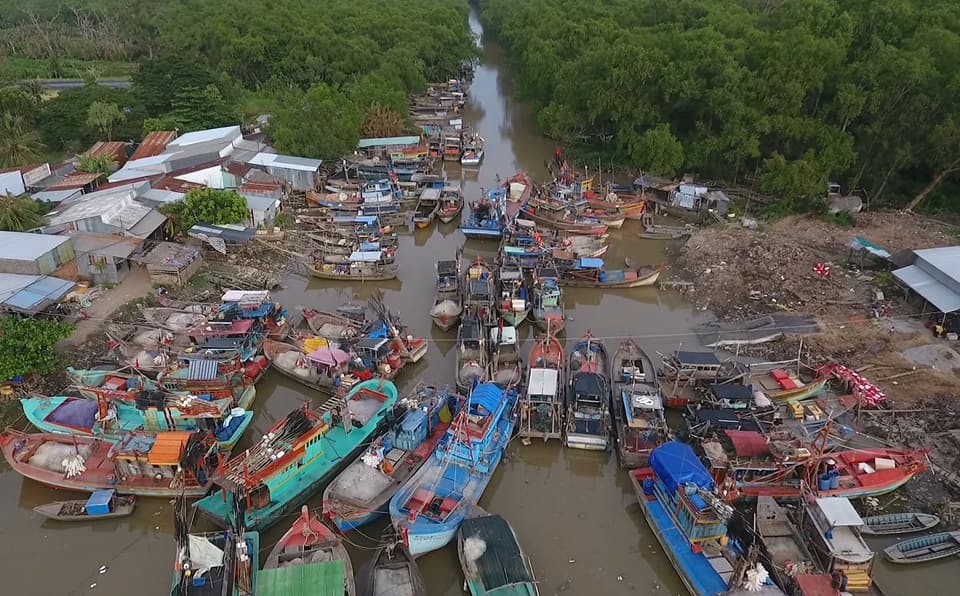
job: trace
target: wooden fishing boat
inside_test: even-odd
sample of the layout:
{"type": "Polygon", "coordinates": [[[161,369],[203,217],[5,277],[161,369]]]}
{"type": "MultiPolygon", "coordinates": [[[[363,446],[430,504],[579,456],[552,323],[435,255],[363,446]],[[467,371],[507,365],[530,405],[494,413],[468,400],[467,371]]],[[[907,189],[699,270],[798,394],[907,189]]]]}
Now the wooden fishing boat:
{"type": "Polygon", "coordinates": [[[435,450],[430,460],[399,489],[390,501],[390,514],[393,525],[401,536],[405,536],[411,554],[416,556],[441,548],[453,540],[459,526],[477,504],[501,459],[516,422],[517,393],[514,389],[504,390],[492,383],[481,383],[473,389],[465,407],[457,414],[443,439],[444,449],[435,450]]]}
{"type": "MultiPolygon", "coordinates": [[[[783,596],[783,592],[775,586],[764,584],[759,585],[760,590],[750,590],[743,583],[744,577],[734,577],[735,559],[732,563],[726,556],[737,556],[733,550],[723,548],[728,532],[727,524],[735,512],[715,497],[713,479],[688,444],[670,441],[656,448],[650,456],[650,466],[630,471],[629,476],[646,521],[670,560],[687,590],[694,596],[747,596],[752,593],[767,596],[783,596]]],[[[761,574],[770,575],[760,562],[755,562],[748,568],[761,574]]]]}
{"type": "Polygon", "coordinates": [[[758,497],[754,520],[754,527],[766,554],[765,566],[772,571],[774,579],[781,588],[789,594],[805,594],[796,589],[796,576],[816,572],[813,562],[813,557],[806,545],[806,540],[789,517],[787,510],[770,497],[758,497]]]}
{"type": "Polygon", "coordinates": [[[221,304],[211,319],[218,321],[229,321],[239,319],[252,319],[258,321],[262,326],[266,337],[277,340],[282,340],[290,333],[289,314],[282,304],[273,300],[269,292],[265,290],[254,291],[238,290],[228,290],[221,297],[221,304]]]}
{"type": "Polygon", "coordinates": [[[564,329],[566,320],[563,303],[563,290],[559,282],[559,272],[553,267],[542,267],[535,271],[532,290],[532,318],[535,325],[541,329],[547,330],[548,334],[559,334],[564,329]]]}
{"type": "Polygon", "coordinates": [[[447,183],[442,189],[439,204],[438,217],[442,223],[446,224],[450,223],[459,217],[463,208],[464,200],[459,184],[453,184],[447,183]]]}
{"type": "Polygon", "coordinates": [[[490,380],[501,387],[510,387],[519,385],[523,378],[523,364],[519,352],[519,342],[516,328],[511,326],[491,327],[490,332],[491,359],[490,364],[490,380]]]}
{"type": "Polygon", "coordinates": [[[252,318],[238,318],[218,319],[212,318],[205,323],[187,331],[186,334],[197,348],[195,351],[205,358],[214,358],[217,351],[232,351],[236,354],[225,354],[215,359],[227,362],[233,361],[238,354],[241,361],[245,362],[256,356],[266,335],[265,326],[260,319],[252,318]],[[209,343],[211,354],[203,354],[203,347],[209,343]]]}
{"type": "Polygon", "coordinates": [[[463,309],[462,305],[460,259],[459,254],[455,260],[437,261],[436,293],[433,306],[430,311],[430,315],[434,324],[445,332],[458,324],[463,309]]]}
{"type": "Polygon", "coordinates": [[[479,318],[473,312],[469,311],[462,316],[458,332],[456,356],[456,383],[458,390],[467,395],[476,383],[485,383],[489,378],[488,358],[484,328],[479,318]]]}
{"type": "Polygon", "coordinates": [[[152,497],[174,497],[182,494],[189,497],[199,497],[206,493],[211,485],[210,479],[218,473],[217,448],[214,436],[208,432],[128,433],[118,442],[87,436],[71,436],[54,433],[25,433],[8,428],[0,434],[0,446],[9,465],[21,475],[51,487],[78,492],[90,492],[100,489],[115,489],[118,493],[152,497]]]}
{"type": "Polygon", "coordinates": [[[941,520],[937,515],[915,512],[905,512],[903,513],[893,513],[870,516],[862,518],[865,526],[861,529],[862,534],[875,535],[891,535],[918,532],[930,529],[938,525],[941,520]]]}
{"type": "Polygon", "coordinates": [[[467,588],[472,596],[485,596],[497,594],[509,594],[517,596],[536,596],[540,593],[530,560],[523,552],[513,529],[507,521],[497,514],[465,519],[458,532],[457,549],[467,588]]]}
{"type": "Polygon", "coordinates": [[[649,356],[631,339],[623,340],[613,357],[610,377],[614,384],[611,407],[617,441],[618,458],[621,466],[628,469],[646,466],[650,455],[654,448],[670,439],[670,432],[665,419],[663,399],[659,389],[656,370],[649,356]]]}
{"type": "Polygon", "coordinates": [[[579,216],[567,209],[562,210],[553,210],[542,207],[538,209],[533,207],[520,209],[518,216],[531,220],[543,226],[560,230],[582,234],[605,234],[609,226],[598,219],[579,216]]]}
{"type": "Polygon", "coordinates": [[[387,264],[384,251],[358,252],[351,253],[344,263],[331,263],[316,261],[304,264],[309,274],[320,279],[367,281],[383,281],[397,278],[398,263],[393,259],[387,264]]]}
{"type": "Polygon", "coordinates": [[[386,433],[371,443],[370,447],[351,463],[328,485],[323,494],[323,508],[326,516],[343,533],[371,522],[388,513],[390,500],[403,483],[413,475],[429,458],[460,408],[462,398],[432,386],[418,385],[411,395],[398,403],[407,409],[399,415],[386,433]]]}
{"type": "Polygon", "coordinates": [[[529,294],[521,266],[511,262],[503,262],[500,267],[497,274],[497,283],[499,290],[499,295],[496,305],[496,309],[501,319],[513,327],[519,327],[526,319],[531,309],[532,303],[528,299],[529,294]]]}
{"type": "Polygon", "coordinates": [[[467,238],[484,239],[501,239],[505,225],[506,190],[501,189],[488,190],[487,195],[478,200],[471,203],[469,216],[458,227],[467,238]]]}
{"type": "Polygon", "coordinates": [[[861,534],[863,521],[848,499],[841,497],[813,497],[808,494],[804,500],[804,509],[801,519],[801,528],[808,541],[810,550],[819,566],[828,573],[841,572],[847,579],[846,592],[870,592],[873,581],[871,576],[876,555],[865,542],[861,534]]]}
{"type": "Polygon", "coordinates": [[[413,216],[413,222],[418,229],[424,229],[430,226],[436,218],[439,212],[441,190],[434,188],[425,188],[421,193],[416,205],[413,216]]]}
{"type": "Polygon", "coordinates": [[[271,550],[258,577],[256,595],[277,596],[294,593],[308,593],[355,596],[356,592],[352,562],[340,536],[330,529],[304,505],[299,516],[271,550]]]}
{"type": "Polygon", "coordinates": [[[884,549],[884,554],[887,560],[893,563],[920,563],[948,557],[953,557],[960,554],[960,531],[953,531],[931,534],[905,540],[884,549]]]}
{"type": "Polygon", "coordinates": [[[639,232],[638,236],[645,239],[668,240],[676,240],[690,236],[696,230],[691,226],[668,226],[651,224],[645,226],[643,231],[639,232]]]}
{"type": "Polygon", "coordinates": [[[158,391],[143,391],[133,401],[98,396],[96,400],[67,396],[52,396],[21,398],[21,405],[27,419],[40,431],[71,435],[103,437],[108,440],[119,441],[126,432],[141,431],[148,434],[156,432],[210,430],[215,434],[219,448],[226,453],[230,452],[242,436],[253,418],[253,412],[233,407],[233,400],[229,398],[209,401],[190,395],[168,395],[158,391]]]}
{"type": "Polygon", "coordinates": [[[195,503],[199,511],[221,526],[230,525],[233,514],[229,503],[233,495],[247,500],[249,505],[244,514],[243,526],[253,528],[266,528],[281,520],[284,515],[297,511],[313,493],[328,482],[379,433],[384,429],[386,416],[397,400],[397,389],[391,381],[372,379],[357,384],[347,394],[342,403],[337,402],[333,409],[321,414],[306,405],[293,411],[275,424],[266,434],[264,439],[224,464],[216,479],[219,490],[195,503]]]}
{"type": "Polygon", "coordinates": [[[354,357],[346,351],[330,346],[322,346],[308,352],[303,351],[297,346],[283,342],[268,340],[263,345],[264,354],[278,372],[312,389],[332,396],[343,387],[348,389],[364,378],[370,378],[377,371],[362,366],[358,367],[354,357]]]}
{"type": "Polygon", "coordinates": [[[463,289],[463,307],[465,311],[471,311],[480,321],[482,325],[491,326],[496,324],[496,304],[495,279],[491,268],[479,255],[471,264],[465,273],[465,279],[463,289]]]}
{"type": "Polygon", "coordinates": [[[357,577],[357,596],[427,596],[426,584],[419,568],[409,550],[402,542],[392,542],[377,550],[371,559],[361,567],[357,577]]]}
{"type": "Polygon", "coordinates": [[[464,141],[462,154],[460,158],[460,162],[462,166],[479,166],[483,159],[484,155],[484,149],[485,141],[479,134],[473,133],[464,141]]]}
{"type": "Polygon", "coordinates": [[[520,436],[543,438],[545,441],[551,438],[562,438],[565,427],[565,407],[563,396],[561,377],[564,353],[562,343],[553,334],[547,333],[536,340],[529,356],[526,390],[521,402],[519,428],[520,436]]]}
{"type": "Polygon", "coordinates": [[[765,374],[749,376],[749,380],[753,385],[755,390],[760,390],[772,403],[789,403],[803,401],[819,395],[826,389],[829,378],[825,376],[805,383],[798,376],[783,369],[777,368],[765,374]]]}
{"type": "Polygon", "coordinates": [[[49,519],[68,522],[83,521],[91,521],[129,516],[135,511],[136,496],[118,496],[114,489],[102,489],[93,492],[87,500],[77,500],[59,501],[34,507],[33,511],[49,519]]]}
{"type": "Polygon", "coordinates": [[[609,410],[610,397],[609,359],[605,348],[601,342],[594,339],[589,331],[584,337],[573,345],[567,359],[566,416],[565,446],[572,448],[595,450],[606,450],[610,445],[611,423],[609,410]]]}
{"type": "Polygon", "coordinates": [[[326,311],[315,310],[310,308],[298,307],[308,328],[317,336],[333,341],[338,342],[355,338],[361,334],[363,323],[342,315],[326,311]]]}
{"type": "Polygon", "coordinates": [[[586,206],[577,210],[577,215],[581,218],[590,219],[594,219],[605,225],[611,229],[617,229],[621,228],[625,220],[625,215],[616,209],[609,209],[590,206],[586,206]]]}
{"type": "Polygon", "coordinates": [[[559,281],[562,285],[574,287],[609,288],[630,288],[650,286],[654,285],[665,268],[664,264],[657,267],[633,267],[628,263],[628,269],[618,270],[605,269],[603,259],[591,258],[579,258],[573,263],[573,267],[564,271],[559,281]]]}

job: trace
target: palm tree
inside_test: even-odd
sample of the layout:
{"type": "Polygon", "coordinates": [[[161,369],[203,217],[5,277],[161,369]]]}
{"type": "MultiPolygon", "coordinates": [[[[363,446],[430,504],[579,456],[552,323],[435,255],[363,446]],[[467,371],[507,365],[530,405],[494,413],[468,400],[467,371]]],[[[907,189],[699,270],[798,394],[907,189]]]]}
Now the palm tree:
{"type": "Polygon", "coordinates": [[[0,230],[21,232],[33,229],[43,225],[43,218],[37,211],[29,198],[25,199],[18,199],[8,192],[5,197],[0,198],[0,230]]]}
{"type": "Polygon", "coordinates": [[[41,146],[39,133],[29,128],[22,117],[5,112],[0,117],[0,167],[6,168],[19,166],[38,161],[40,156],[41,146]]]}

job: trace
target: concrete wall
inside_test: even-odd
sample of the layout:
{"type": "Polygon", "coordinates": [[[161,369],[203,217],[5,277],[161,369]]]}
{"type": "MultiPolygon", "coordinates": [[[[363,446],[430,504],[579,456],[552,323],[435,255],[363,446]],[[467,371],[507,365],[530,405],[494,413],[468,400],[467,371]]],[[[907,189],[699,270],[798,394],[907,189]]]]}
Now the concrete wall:
{"type": "Polygon", "coordinates": [[[79,253],[77,257],[77,269],[78,277],[89,280],[93,283],[99,285],[115,285],[121,282],[129,272],[130,266],[128,260],[107,256],[101,256],[90,253],[79,253]]]}
{"type": "Polygon", "coordinates": [[[251,217],[253,227],[268,227],[272,226],[277,214],[277,212],[279,205],[279,199],[269,207],[263,210],[249,210],[251,217]]]}

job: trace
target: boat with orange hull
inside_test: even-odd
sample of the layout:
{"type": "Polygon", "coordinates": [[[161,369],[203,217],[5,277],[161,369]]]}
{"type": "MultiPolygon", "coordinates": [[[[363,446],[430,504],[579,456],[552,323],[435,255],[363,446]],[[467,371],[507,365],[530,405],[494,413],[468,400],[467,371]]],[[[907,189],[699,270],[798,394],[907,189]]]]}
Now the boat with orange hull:
{"type": "MultiPolygon", "coordinates": [[[[316,567],[320,565],[342,567],[336,575],[340,576],[337,595],[354,596],[356,592],[352,562],[340,536],[325,525],[317,515],[309,511],[308,507],[304,504],[298,517],[270,551],[260,578],[261,585],[274,574],[281,576],[292,576],[303,582],[302,587],[305,591],[294,590],[295,593],[327,593],[323,589],[326,585],[313,585],[320,591],[312,592],[306,585],[306,578],[314,575],[303,568],[307,566],[316,567]]],[[[296,587],[288,582],[278,581],[277,584],[284,585],[288,589],[296,587]]]]}
{"type": "Polygon", "coordinates": [[[537,338],[530,353],[526,382],[526,390],[521,398],[519,428],[518,432],[520,436],[541,438],[545,440],[552,438],[562,439],[565,421],[565,410],[562,379],[564,360],[563,343],[550,332],[537,338]]]}

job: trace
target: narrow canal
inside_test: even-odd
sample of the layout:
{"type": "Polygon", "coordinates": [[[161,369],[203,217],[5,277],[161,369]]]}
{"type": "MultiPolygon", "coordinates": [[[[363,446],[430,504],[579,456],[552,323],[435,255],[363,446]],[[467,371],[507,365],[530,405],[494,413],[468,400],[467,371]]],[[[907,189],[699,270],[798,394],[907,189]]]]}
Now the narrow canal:
{"type": "MultiPolygon", "coordinates": [[[[565,450],[556,441],[525,446],[514,440],[480,503],[486,509],[509,519],[533,564],[544,595],[681,594],[685,591],[641,515],[625,474],[619,471],[613,455],[565,450]]],[[[24,480],[0,462],[0,539],[5,546],[0,566],[4,594],[33,595],[95,594],[156,596],[169,593],[173,557],[171,503],[155,499],[141,499],[136,515],[114,522],[75,525],[44,522],[30,511],[34,506],[64,497],[58,492],[24,480]]],[[[388,303],[416,333],[432,342],[427,356],[404,375],[399,387],[404,391],[420,381],[437,385],[454,384],[454,331],[444,333],[432,326],[428,313],[433,298],[434,262],[452,257],[465,240],[453,223],[405,234],[401,239],[399,280],[358,287],[289,275],[277,297],[293,312],[297,305],[330,309],[344,302],[364,300],[381,287],[388,303]]],[[[544,160],[551,156],[555,145],[535,133],[531,110],[513,101],[505,57],[495,44],[483,39],[482,57],[473,82],[465,122],[486,138],[486,157],[478,173],[447,166],[449,178],[462,180],[469,200],[521,167],[537,179],[545,175],[544,160]]],[[[688,328],[705,318],[676,295],[650,288],[605,292],[587,289],[567,291],[567,340],[576,339],[588,330],[605,341],[612,353],[622,337],[633,336],[652,354],[695,343],[688,328]]],[[[246,441],[260,436],[279,418],[304,401],[317,399],[295,383],[270,372],[258,387],[257,414],[246,441]]],[[[453,546],[421,558],[430,596],[462,595],[462,576],[453,546]]],[[[664,244],[637,238],[636,222],[630,222],[614,233],[608,261],[615,262],[628,255],[642,264],[664,261],[664,244]]],[[[349,535],[355,569],[369,556],[386,523],[379,523],[349,535]]],[[[926,573],[910,574],[911,579],[886,593],[932,593],[941,582],[926,573]]],[[[496,244],[468,241],[463,256],[493,258],[496,244]]],[[[287,527],[281,522],[260,539],[266,553],[287,527]]],[[[469,23],[478,36],[483,34],[474,14],[469,23]]],[[[530,331],[525,325],[520,336],[529,338],[530,331]]],[[[321,505],[319,494],[310,505],[321,505]]]]}

